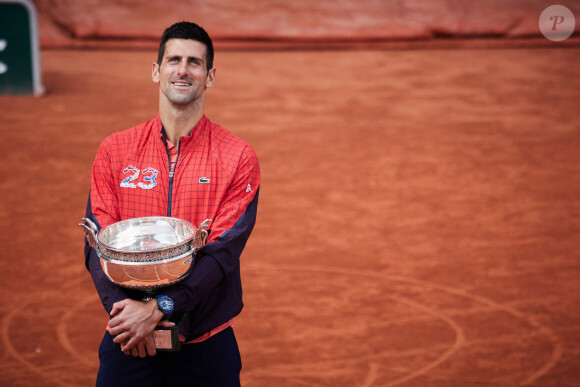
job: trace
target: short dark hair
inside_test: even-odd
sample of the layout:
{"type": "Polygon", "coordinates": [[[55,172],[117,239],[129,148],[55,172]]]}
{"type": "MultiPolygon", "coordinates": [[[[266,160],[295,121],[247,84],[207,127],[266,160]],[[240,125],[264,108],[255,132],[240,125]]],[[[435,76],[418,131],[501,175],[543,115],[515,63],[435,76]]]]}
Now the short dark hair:
{"type": "Polygon", "coordinates": [[[213,67],[214,51],[212,41],[208,33],[200,26],[194,23],[182,21],[174,24],[166,29],[162,35],[158,51],[158,57],[157,61],[158,65],[161,65],[165,51],[166,42],[171,39],[189,39],[197,41],[205,45],[207,53],[206,56],[206,64],[208,72],[213,67]]]}

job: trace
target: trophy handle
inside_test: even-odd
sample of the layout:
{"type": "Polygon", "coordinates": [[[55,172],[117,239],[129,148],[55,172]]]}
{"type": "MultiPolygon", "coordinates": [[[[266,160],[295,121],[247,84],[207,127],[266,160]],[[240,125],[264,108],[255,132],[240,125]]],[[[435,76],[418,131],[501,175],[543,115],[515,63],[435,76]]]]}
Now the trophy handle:
{"type": "Polygon", "coordinates": [[[98,250],[97,243],[97,239],[98,229],[95,223],[90,220],[91,219],[86,218],[82,218],[83,223],[79,223],[79,227],[80,225],[84,230],[85,236],[88,242],[91,247],[98,250]]]}
{"type": "Polygon", "coordinates": [[[201,249],[205,245],[207,238],[208,234],[209,234],[207,230],[212,222],[212,219],[207,219],[201,223],[199,227],[196,231],[195,235],[191,243],[195,253],[201,249]]]}

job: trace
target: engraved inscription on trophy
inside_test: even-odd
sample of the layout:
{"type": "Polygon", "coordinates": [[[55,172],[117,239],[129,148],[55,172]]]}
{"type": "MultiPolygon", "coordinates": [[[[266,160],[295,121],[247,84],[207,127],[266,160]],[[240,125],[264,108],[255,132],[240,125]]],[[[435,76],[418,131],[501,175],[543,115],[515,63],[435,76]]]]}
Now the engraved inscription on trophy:
{"type": "Polygon", "coordinates": [[[157,349],[171,349],[172,347],[172,338],[171,331],[167,330],[155,330],[153,335],[156,348],[157,349]]]}

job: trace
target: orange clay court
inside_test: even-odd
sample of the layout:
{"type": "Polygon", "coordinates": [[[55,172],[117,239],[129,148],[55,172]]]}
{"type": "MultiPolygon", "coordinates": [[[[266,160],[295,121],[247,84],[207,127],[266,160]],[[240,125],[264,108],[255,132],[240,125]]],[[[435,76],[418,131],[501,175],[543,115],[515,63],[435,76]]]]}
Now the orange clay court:
{"type": "MultiPolygon", "coordinates": [[[[580,231],[580,78],[578,46],[452,48],[422,46],[414,49],[372,48],[321,50],[216,50],[217,82],[207,95],[207,116],[254,145],[260,158],[263,176],[257,225],[242,257],[245,308],[234,324],[243,360],[242,385],[252,386],[580,386],[580,265],[578,247],[580,231]]],[[[0,386],[91,386],[98,370],[97,351],[107,320],[83,261],[83,231],[76,225],[84,214],[92,161],[100,142],[111,132],[125,129],[157,115],[157,89],[149,77],[156,49],[110,50],[43,49],[42,54],[43,81],[48,92],[42,98],[0,96],[1,125],[0,162],[0,257],[0,386]]]]}

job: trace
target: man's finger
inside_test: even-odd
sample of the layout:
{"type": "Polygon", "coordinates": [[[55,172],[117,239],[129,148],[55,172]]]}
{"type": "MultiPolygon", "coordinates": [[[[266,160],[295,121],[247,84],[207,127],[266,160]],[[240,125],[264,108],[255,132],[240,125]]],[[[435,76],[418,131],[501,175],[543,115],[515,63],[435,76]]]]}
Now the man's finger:
{"type": "Polygon", "coordinates": [[[116,327],[123,323],[125,320],[121,315],[117,315],[109,320],[108,325],[113,328],[114,327],[116,327]]]}
{"type": "Polygon", "coordinates": [[[131,351],[125,348],[126,344],[127,343],[122,343],[121,346],[122,353],[123,351],[125,355],[131,355],[131,351]]]}
{"type": "Polygon", "coordinates": [[[175,323],[168,320],[162,320],[157,323],[157,326],[169,328],[175,326],[175,323]]]}
{"type": "Polygon", "coordinates": [[[138,352],[139,357],[143,358],[147,356],[147,352],[146,348],[145,341],[141,341],[141,342],[137,344],[136,348],[138,352]]]}
{"type": "MultiPolygon", "coordinates": [[[[134,349],[139,342],[139,340],[134,337],[125,337],[125,339],[129,339],[125,342],[125,344],[123,348],[129,350],[130,350],[134,349]]],[[[138,351],[137,354],[138,356],[138,351]]]]}
{"type": "Polygon", "coordinates": [[[125,300],[121,301],[120,301],[113,304],[113,307],[110,313],[110,316],[114,316],[125,307],[126,303],[125,304],[125,300]]]}
{"type": "Polygon", "coordinates": [[[131,335],[127,332],[123,332],[120,334],[115,336],[113,340],[116,343],[123,343],[123,345],[125,345],[129,342],[130,336],[131,335]]]}
{"type": "Polygon", "coordinates": [[[108,321],[109,332],[113,335],[119,334],[123,331],[127,330],[127,326],[126,328],[124,323],[126,322],[124,318],[121,318],[120,316],[112,319],[108,321]]]}
{"type": "Polygon", "coordinates": [[[108,325],[109,329],[108,330],[111,335],[116,336],[122,333],[123,331],[123,329],[117,324],[111,324],[111,322],[110,321],[108,325]]]}
{"type": "Polygon", "coordinates": [[[155,356],[156,354],[156,348],[154,339],[153,335],[148,335],[145,340],[146,348],[147,352],[149,356],[155,356]]]}

